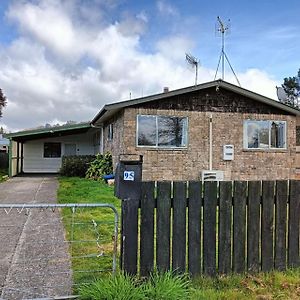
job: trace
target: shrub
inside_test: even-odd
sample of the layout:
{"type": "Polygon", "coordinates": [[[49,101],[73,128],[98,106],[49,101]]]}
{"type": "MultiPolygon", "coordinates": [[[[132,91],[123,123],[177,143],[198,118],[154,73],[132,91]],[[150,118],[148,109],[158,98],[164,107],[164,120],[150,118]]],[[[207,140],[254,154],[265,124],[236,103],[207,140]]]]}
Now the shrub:
{"type": "Polygon", "coordinates": [[[89,166],[89,163],[94,160],[96,156],[92,155],[77,155],[75,156],[63,156],[62,161],[62,166],[60,170],[60,174],[64,176],[71,177],[76,176],[81,177],[85,177],[86,172],[89,166]]]}
{"type": "Polygon", "coordinates": [[[112,174],[113,172],[112,160],[112,156],[109,152],[104,154],[97,154],[95,159],[90,163],[88,169],[86,173],[86,178],[95,179],[95,180],[102,179],[102,176],[105,175],[112,174]]]}

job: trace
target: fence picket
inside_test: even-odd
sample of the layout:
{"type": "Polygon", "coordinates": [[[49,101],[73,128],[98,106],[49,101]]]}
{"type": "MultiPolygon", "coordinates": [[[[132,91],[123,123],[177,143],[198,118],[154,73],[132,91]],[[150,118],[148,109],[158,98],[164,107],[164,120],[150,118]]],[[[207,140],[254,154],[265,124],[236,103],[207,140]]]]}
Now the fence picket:
{"type": "Polygon", "coordinates": [[[300,205],[300,199],[299,195],[300,191],[300,181],[290,181],[290,188],[289,211],[289,215],[288,238],[288,267],[299,267],[300,264],[299,259],[299,227],[300,205]]]}
{"type": "Polygon", "coordinates": [[[260,231],[260,213],[261,191],[261,182],[257,181],[253,181],[248,183],[248,205],[247,240],[247,268],[249,272],[256,272],[260,271],[259,251],[260,231]]]}
{"type": "Polygon", "coordinates": [[[287,182],[285,181],[276,181],[276,185],[275,220],[275,259],[274,257],[275,263],[275,269],[282,270],[286,269],[286,233],[287,211],[287,199],[288,195],[287,182]]]}
{"type": "Polygon", "coordinates": [[[153,270],[154,256],[154,213],[155,205],[154,192],[155,186],[154,182],[143,182],[142,185],[141,211],[140,240],[140,276],[147,276],[153,270]]]}
{"type": "Polygon", "coordinates": [[[189,190],[188,213],[188,265],[189,273],[193,275],[197,275],[201,273],[201,219],[202,197],[202,182],[189,182],[189,190]]]}
{"type": "Polygon", "coordinates": [[[273,233],[274,225],[273,227],[274,215],[274,182],[270,181],[263,181],[262,190],[262,216],[261,239],[261,268],[263,272],[267,272],[272,270],[274,266],[273,249],[273,233]]]}
{"type": "Polygon", "coordinates": [[[170,269],[170,225],[171,203],[171,182],[158,182],[157,185],[157,226],[156,249],[156,259],[157,267],[158,271],[165,271],[170,269]]]}
{"type": "Polygon", "coordinates": [[[123,235],[122,242],[122,261],[123,267],[127,274],[133,275],[137,274],[137,261],[138,239],[138,217],[139,199],[129,199],[131,200],[122,201],[122,237],[123,235]]]}
{"type": "Polygon", "coordinates": [[[246,208],[247,186],[247,182],[236,181],[234,184],[234,196],[233,219],[233,272],[241,273],[245,271],[245,256],[246,234],[246,208]]]}
{"type": "Polygon", "coordinates": [[[172,269],[180,273],[184,273],[186,266],[186,206],[187,202],[186,197],[186,182],[174,182],[173,210],[173,225],[172,248],[172,269]]]}
{"type": "Polygon", "coordinates": [[[219,210],[219,239],[218,262],[219,265],[218,268],[220,274],[227,274],[231,272],[231,225],[232,219],[231,215],[232,207],[232,182],[220,182],[220,187],[219,210]]]}
{"type": "Polygon", "coordinates": [[[217,198],[217,182],[205,182],[204,187],[204,197],[203,220],[203,273],[206,275],[212,276],[216,274],[216,220],[217,198]]]}

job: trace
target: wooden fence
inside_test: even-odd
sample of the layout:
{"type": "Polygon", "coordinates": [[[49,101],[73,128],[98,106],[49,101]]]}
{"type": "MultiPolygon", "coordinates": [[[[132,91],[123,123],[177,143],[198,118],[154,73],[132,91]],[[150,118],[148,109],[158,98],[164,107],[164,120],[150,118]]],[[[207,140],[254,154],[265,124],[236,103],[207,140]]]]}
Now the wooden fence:
{"type": "Polygon", "coordinates": [[[157,182],[142,182],[142,198],[122,201],[122,229],[121,266],[124,271],[130,274],[139,274],[144,277],[155,268],[160,271],[173,270],[180,272],[188,272],[193,275],[202,274],[212,276],[222,274],[279,270],[299,266],[299,230],[300,208],[300,181],[254,181],[248,182],[238,181],[234,182],[188,182],[157,182]]]}

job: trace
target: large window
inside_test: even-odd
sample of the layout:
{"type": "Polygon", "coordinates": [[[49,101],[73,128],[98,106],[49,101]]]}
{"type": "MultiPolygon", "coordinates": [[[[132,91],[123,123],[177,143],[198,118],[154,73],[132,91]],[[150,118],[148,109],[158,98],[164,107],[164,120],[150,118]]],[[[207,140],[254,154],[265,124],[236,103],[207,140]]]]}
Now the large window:
{"type": "Polygon", "coordinates": [[[57,158],[61,157],[61,143],[58,143],[51,142],[47,143],[44,143],[44,157],[47,158],[57,158]]]}
{"type": "Polygon", "coordinates": [[[286,148],[286,121],[276,121],[266,120],[262,121],[252,120],[244,121],[244,148],[249,149],[279,149],[286,148]]]}
{"type": "Polygon", "coordinates": [[[137,146],[164,147],[169,147],[173,148],[180,147],[187,147],[187,118],[185,117],[161,116],[147,115],[137,115],[137,146]]]}

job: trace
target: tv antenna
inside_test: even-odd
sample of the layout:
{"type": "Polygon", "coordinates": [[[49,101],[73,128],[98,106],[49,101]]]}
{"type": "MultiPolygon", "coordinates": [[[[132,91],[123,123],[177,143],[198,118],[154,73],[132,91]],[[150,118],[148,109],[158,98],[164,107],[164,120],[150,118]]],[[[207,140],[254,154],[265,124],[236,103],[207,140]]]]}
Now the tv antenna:
{"type": "Polygon", "coordinates": [[[201,61],[197,59],[192,55],[188,53],[186,53],[186,59],[187,63],[193,67],[194,69],[195,67],[195,85],[197,85],[198,73],[198,66],[200,62],[201,61]]]}
{"type": "Polygon", "coordinates": [[[216,80],[216,79],[220,65],[221,62],[222,70],[222,80],[224,80],[225,76],[225,60],[226,60],[239,86],[241,86],[241,85],[227,56],[225,52],[225,34],[229,31],[230,27],[230,20],[229,18],[227,24],[224,24],[224,23],[218,15],[217,20],[216,29],[216,33],[220,33],[222,38],[222,45],[221,52],[220,54],[216,72],[215,75],[214,80],[216,80]]]}

